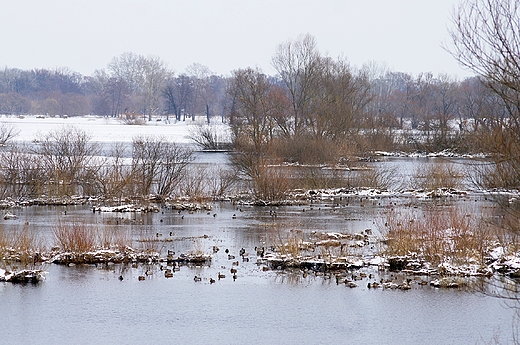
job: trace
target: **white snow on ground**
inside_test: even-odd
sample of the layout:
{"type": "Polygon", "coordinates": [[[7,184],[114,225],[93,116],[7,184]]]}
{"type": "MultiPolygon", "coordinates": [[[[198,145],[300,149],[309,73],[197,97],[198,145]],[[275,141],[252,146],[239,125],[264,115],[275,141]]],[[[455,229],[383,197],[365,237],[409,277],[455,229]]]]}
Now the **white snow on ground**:
{"type": "MultiPolygon", "coordinates": [[[[154,135],[163,136],[172,141],[179,143],[194,143],[190,138],[190,134],[200,125],[204,125],[204,119],[193,121],[190,118],[185,121],[171,122],[152,120],[143,125],[128,125],[121,123],[117,118],[108,118],[97,116],[87,116],[63,118],[57,117],[52,118],[48,117],[43,118],[34,116],[26,116],[22,118],[11,116],[12,117],[0,116],[0,122],[9,123],[13,124],[20,132],[14,140],[31,141],[38,137],[38,135],[46,134],[65,125],[72,125],[85,131],[92,137],[92,142],[131,142],[133,137],[140,135],[154,135]]],[[[228,135],[229,127],[216,119],[212,126],[220,137],[228,135]]]]}

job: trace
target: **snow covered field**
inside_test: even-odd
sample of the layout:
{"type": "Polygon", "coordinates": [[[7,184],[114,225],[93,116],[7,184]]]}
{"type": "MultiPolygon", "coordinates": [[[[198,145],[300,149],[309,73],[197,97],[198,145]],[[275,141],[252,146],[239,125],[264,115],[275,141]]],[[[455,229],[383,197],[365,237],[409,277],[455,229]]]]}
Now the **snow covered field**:
{"type": "MultiPolygon", "coordinates": [[[[23,118],[1,116],[0,122],[11,123],[21,132],[15,139],[18,140],[34,140],[38,135],[45,134],[62,126],[72,125],[82,129],[92,136],[92,141],[97,142],[131,142],[133,137],[140,135],[154,135],[163,136],[175,142],[182,143],[193,143],[189,136],[196,127],[205,124],[204,119],[194,121],[190,120],[166,123],[165,121],[157,121],[155,120],[148,122],[144,125],[126,125],[114,118],[108,118],[97,116],[72,117],[66,118],[55,117],[53,118],[47,117],[43,118],[34,116],[26,116],[23,118]]],[[[213,125],[221,136],[227,133],[228,127],[217,120],[213,125]]]]}

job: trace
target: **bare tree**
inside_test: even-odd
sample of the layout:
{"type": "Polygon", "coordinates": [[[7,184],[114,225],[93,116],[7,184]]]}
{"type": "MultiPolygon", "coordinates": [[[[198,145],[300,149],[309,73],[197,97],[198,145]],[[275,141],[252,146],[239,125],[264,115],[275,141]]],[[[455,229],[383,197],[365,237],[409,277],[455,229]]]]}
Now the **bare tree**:
{"type": "Polygon", "coordinates": [[[168,196],[172,193],[179,182],[186,167],[192,159],[192,151],[189,147],[185,147],[170,141],[163,137],[151,136],[138,136],[133,138],[132,147],[132,167],[134,182],[141,187],[138,192],[143,196],[152,193],[162,197],[168,196]]]}
{"type": "Polygon", "coordinates": [[[91,142],[91,136],[86,132],[73,126],[64,126],[43,135],[36,139],[38,144],[33,151],[42,157],[42,167],[46,175],[46,179],[54,188],[50,193],[69,195],[77,192],[75,185],[89,183],[89,181],[84,179],[84,174],[87,168],[100,167],[96,159],[99,155],[102,147],[97,143],[91,142]]]}
{"type": "Polygon", "coordinates": [[[157,114],[161,107],[161,100],[160,98],[164,89],[165,82],[169,74],[171,73],[166,66],[165,62],[158,57],[154,56],[139,59],[143,75],[142,81],[143,81],[142,89],[144,109],[144,113],[148,115],[148,121],[151,121],[153,115],[157,114]]]}
{"type": "Polygon", "coordinates": [[[25,145],[15,143],[7,149],[0,152],[0,181],[2,197],[7,197],[15,198],[36,196],[41,193],[45,178],[41,164],[42,160],[38,155],[29,154],[29,148],[25,145]]]}
{"type": "MultiPolygon", "coordinates": [[[[516,188],[520,187],[520,22],[520,0],[463,0],[453,15],[454,28],[450,31],[453,46],[448,48],[452,55],[463,65],[473,70],[490,89],[500,97],[507,112],[507,117],[495,119],[482,126],[482,138],[485,146],[493,153],[494,167],[484,170],[481,176],[501,186],[516,188]]],[[[503,202],[499,201],[506,216],[499,217],[508,221],[498,225],[508,233],[508,244],[518,245],[520,210],[517,203],[503,202]]],[[[494,294],[514,302],[513,307],[520,311],[520,299],[518,293],[518,284],[501,284],[494,294]]]]}
{"type": "Polygon", "coordinates": [[[312,101],[314,95],[316,82],[320,76],[322,71],[321,59],[315,38],[308,34],[294,41],[288,41],[279,45],[273,58],[272,63],[286,87],[288,98],[291,104],[291,117],[293,125],[292,134],[296,135],[300,135],[303,131],[310,114],[312,101]]]}
{"type": "Polygon", "coordinates": [[[481,79],[502,101],[503,107],[507,112],[507,116],[490,118],[481,126],[483,144],[493,153],[496,166],[499,171],[509,171],[513,174],[506,181],[516,180],[516,184],[520,187],[520,154],[520,89],[520,0],[464,0],[453,14],[454,27],[450,32],[452,39],[453,45],[447,48],[460,63],[474,71],[481,79]]]}
{"type": "Polygon", "coordinates": [[[161,107],[160,98],[164,89],[165,82],[170,73],[165,62],[156,56],[152,56],[146,57],[132,53],[124,53],[116,57],[109,63],[108,68],[114,78],[118,81],[124,81],[134,95],[140,98],[141,110],[144,115],[148,115],[149,122],[152,116],[158,112],[161,107]]]}
{"type": "MultiPolygon", "coordinates": [[[[215,99],[215,94],[214,94],[210,84],[210,77],[212,73],[208,67],[203,65],[199,63],[194,63],[187,67],[186,71],[188,75],[192,77],[193,81],[195,102],[199,104],[206,116],[207,122],[209,125],[211,116],[210,109],[215,99]]],[[[192,113],[192,119],[194,120],[195,113],[192,113]]]]}
{"type": "Polygon", "coordinates": [[[230,117],[230,123],[233,134],[233,139],[235,147],[239,153],[232,158],[235,164],[242,172],[251,177],[256,178],[260,172],[260,166],[266,164],[267,155],[274,133],[276,110],[277,110],[272,95],[273,88],[267,77],[260,70],[247,69],[233,71],[233,76],[230,82],[228,91],[235,101],[235,105],[230,117]]]}
{"type": "Polygon", "coordinates": [[[19,135],[20,131],[17,127],[10,123],[2,122],[0,124],[0,146],[4,146],[10,141],[14,138],[19,135]]]}

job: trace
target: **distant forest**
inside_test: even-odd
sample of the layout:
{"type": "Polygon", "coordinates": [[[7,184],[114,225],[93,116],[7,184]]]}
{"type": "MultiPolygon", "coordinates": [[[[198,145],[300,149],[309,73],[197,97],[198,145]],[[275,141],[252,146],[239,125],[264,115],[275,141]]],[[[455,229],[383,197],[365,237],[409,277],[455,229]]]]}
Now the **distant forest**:
{"type": "MultiPolygon", "coordinates": [[[[307,166],[346,165],[359,159],[372,160],[377,151],[430,152],[447,151],[458,154],[485,153],[495,164],[482,168],[480,184],[489,187],[517,188],[520,184],[518,153],[520,149],[520,98],[516,68],[509,71],[509,62],[497,71],[501,62],[519,59],[516,53],[504,59],[499,57],[482,66],[478,65],[485,53],[475,56],[467,50],[473,36],[465,30],[453,34],[455,44],[468,37],[468,43],[452,54],[479,76],[460,80],[444,74],[421,73],[417,75],[391,71],[376,65],[352,66],[345,58],[333,58],[321,53],[313,36],[307,35],[280,44],[275,51],[271,62],[277,74],[267,75],[257,68],[245,68],[232,71],[229,76],[214,75],[206,66],[194,63],[183,73],[174,73],[161,58],[127,53],[114,57],[104,69],[96,70],[92,76],[85,76],[66,69],[36,69],[28,71],[5,67],[0,73],[0,113],[7,115],[41,114],[47,116],[77,116],[91,114],[117,118],[127,124],[142,124],[148,121],[191,121],[200,116],[209,123],[220,121],[230,126],[231,142],[223,144],[212,127],[201,124],[191,136],[204,149],[229,149],[234,151],[231,160],[235,171],[253,181],[257,193],[265,199],[277,199],[286,188],[287,178],[277,166],[292,164],[307,166]]],[[[159,145],[168,138],[136,138],[133,149],[137,150],[141,141],[159,145]]],[[[74,132],[76,137],[86,137],[74,132]]],[[[502,53],[510,50],[498,49],[502,53]]]]}
{"type": "MultiPolygon", "coordinates": [[[[85,76],[65,68],[24,70],[7,67],[0,70],[0,114],[11,115],[42,114],[48,116],[76,116],[90,114],[121,118],[125,123],[138,124],[159,117],[166,120],[185,120],[204,115],[209,123],[212,118],[227,122],[232,126],[237,144],[244,133],[250,138],[261,135],[286,137],[307,135],[318,141],[351,135],[363,131],[364,142],[369,144],[372,149],[395,147],[394,130],[422,131],[421,150],[439,150],[456,147],[460,150],[463,132],[475,132],[479,126],[507,116],[507,110],[502,99],[476,77],[458,80],[448,75],[434,75],[430,73],[415,75],[387,70],[378,66],[367,65],[359,68],[342,59],[335,60],[320,53],[312,36],[306,35],[295,41],[281,44],[272,59],[277,75],[266,75],[257,69],[249,68],[232,71],[230,76],[215,75],[206,66],[194,63],[182,73],[174,73],[160,57],[126,53],[113,58],[104,69],[97,70],[90,76],[85,76]]],[[[411,143],[419,142],[411,135],[403,137],[411,143]]],[[[473,145],[465,136],[466,145],[473,145]]]]}

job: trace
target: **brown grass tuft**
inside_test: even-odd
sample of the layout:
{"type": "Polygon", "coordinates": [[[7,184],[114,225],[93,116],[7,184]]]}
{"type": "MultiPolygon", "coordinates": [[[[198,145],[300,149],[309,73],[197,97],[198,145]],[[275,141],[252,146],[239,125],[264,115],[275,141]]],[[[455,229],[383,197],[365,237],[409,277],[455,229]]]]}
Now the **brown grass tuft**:
{"type": "Polygon", "coordinates": [[[467,212],[459,208],[451,208],[447,210],[427,210],[422,214],[407,212],[400,213],[392,212],[388,215],[385,223],[387,243],[386,254],[402,256],[416,253],[429,262],[435,265],[445,262],[451,262],[457,264],[463,264],[469,261],[477,262],[482,264],[492,237],[484,223],[467,212]]]}
{"type": "Polygon", "coordinates": [[[85,223],[74,220],[70,223],[66,223],[58,219],[58,224],[53,230],[57,245],[64,251],[76,253],[88,252],[97,249],[98,245],[98,229],[85,223]]]}

